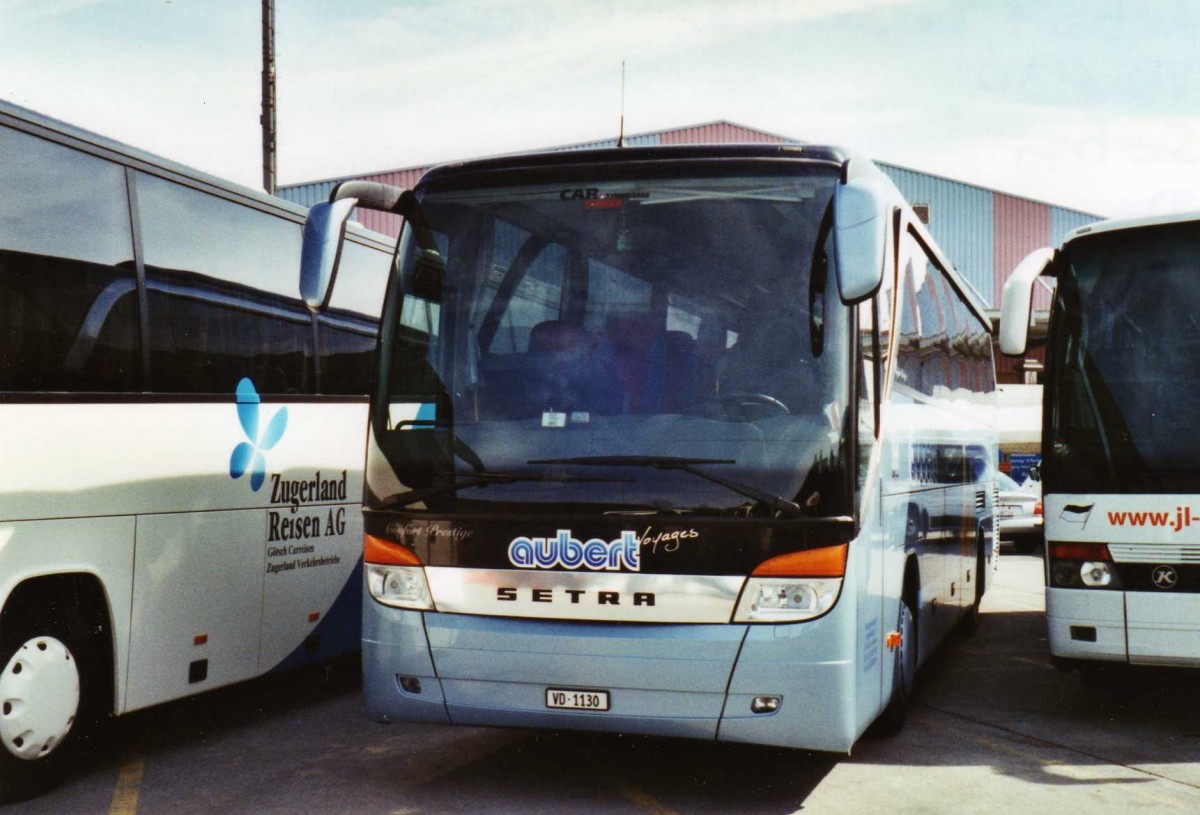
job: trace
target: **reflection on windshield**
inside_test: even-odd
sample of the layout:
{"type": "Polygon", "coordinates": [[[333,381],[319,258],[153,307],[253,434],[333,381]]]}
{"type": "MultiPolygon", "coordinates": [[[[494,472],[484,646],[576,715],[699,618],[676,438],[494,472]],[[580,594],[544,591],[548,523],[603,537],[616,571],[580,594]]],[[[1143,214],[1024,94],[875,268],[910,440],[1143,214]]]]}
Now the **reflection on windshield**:
{"type": "Polygon", "coordinates": [[[1191,472],[1196,481],[1200,450],[1196,419],[1200,412],[1200,229],[1196,224],[1175,224],[1091,236],[1070,243],[1060,275],[1050,357],[1056,361],[1050,384],[1054,396],[1051,427],[1054,450],[1047,477],[1054,490],[1080,492],[1095,489],[1156,492],[1181,490],[1180,482],[1160,477],[1166,473],[1191,472]]]}
{"type": "Polygon", "coordinates": [[[478,509],[497,502],[720,512],[736,510],[746,497],[723,486],[721,478],[814,514],[847,514],[844,437],[849,390],[848,310],[840,303],[829,267],[829,204],[837,177],[834,168],[806,168],[800,176],[597,181],[575,178],[547,185],[418,192],[420,212],[445,262],[439,292],[413,284],[422,250],[409,240],[403,272],[407,293],[385,335],[386,409],[374,418],[374,435],[395,480],[376,478],[369,491],[381,501],[400,490],[436,488],[453,468],[454,445],[464,443],[493,469],[520,474],[534,461],[626,456],[716,459],[731,462],[705,468],[716,480],[691,477],[675,468],[631,468],[616,460],[598,469],[616,480],[514,479],[479,490],[444,490],[445,509],[478,509]]]}

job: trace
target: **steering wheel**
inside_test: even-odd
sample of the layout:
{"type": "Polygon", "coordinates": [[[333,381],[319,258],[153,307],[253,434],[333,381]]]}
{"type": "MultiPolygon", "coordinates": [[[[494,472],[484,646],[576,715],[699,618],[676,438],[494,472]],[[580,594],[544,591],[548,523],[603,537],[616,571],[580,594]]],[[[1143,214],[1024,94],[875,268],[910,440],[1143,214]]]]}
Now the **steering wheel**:
{"type": "Polygon", "coordinates": [[[766,394],[751,392],[733,392],[718,395],[712,401],[721,405],[727,417],[733,420],[742,421],[752,421],[758,418],[766,418],[773,415],[787,415],[791,413],[788,406],[776,398],[766,394]]]}

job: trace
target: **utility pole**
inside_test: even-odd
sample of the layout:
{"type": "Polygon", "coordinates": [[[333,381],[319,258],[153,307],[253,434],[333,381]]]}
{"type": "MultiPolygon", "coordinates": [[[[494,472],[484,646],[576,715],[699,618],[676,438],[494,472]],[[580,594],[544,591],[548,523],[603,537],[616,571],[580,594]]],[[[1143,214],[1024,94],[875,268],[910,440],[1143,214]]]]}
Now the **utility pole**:
{"type": "Polygon", "coordinates": [[[262,0],[262,110],[260,118],[262,129],[263,175],[263,186],[268,194],[274,194],[276,186],[276,117],[275,74],[274,21],[274,0],[262,0]]]}

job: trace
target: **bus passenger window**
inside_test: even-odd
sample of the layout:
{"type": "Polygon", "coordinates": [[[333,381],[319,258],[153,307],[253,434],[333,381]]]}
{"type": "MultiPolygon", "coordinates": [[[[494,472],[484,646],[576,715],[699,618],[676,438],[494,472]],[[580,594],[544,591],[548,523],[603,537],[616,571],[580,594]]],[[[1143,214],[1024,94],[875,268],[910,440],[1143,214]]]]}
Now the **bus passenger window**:
{"type": "Polygon", "coordinates": [[[130,392],[140,390],[141,356],[138,341],[138,315],[129,212],[123,168],[72,149],[0,126],[0,155],[20,156],[20,160],[0,162],[0,185],[21,194],[0,197],[0,223],[4,223],[0,270],[0,391],[130,392]]]}
{"type": "Polygon", "coordinates": [[[312,330],[310,318],[297,302],[294,314],[285,314],[278,306],[268,308],[242,295],[242,301],[228,291],[202,288],[194,284],[167,283],[148,270],[150,328],[149,339],[153,391],[165,393],[205,394],[233,394],[242,377],[249,377],[260,394],[300,394],[312,392],[312,330]]]}

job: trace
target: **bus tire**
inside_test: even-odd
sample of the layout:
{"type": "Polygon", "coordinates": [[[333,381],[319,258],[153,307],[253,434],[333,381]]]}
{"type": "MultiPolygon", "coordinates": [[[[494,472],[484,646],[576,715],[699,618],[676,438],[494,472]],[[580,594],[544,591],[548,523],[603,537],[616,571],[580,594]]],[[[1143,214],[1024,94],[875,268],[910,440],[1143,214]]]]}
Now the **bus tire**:
{"type": "Polygon", "coordinates": [[[68,596],[42,604],[24,602],[8,607],[0,620],[0,802],[6,803],[38,795],[55,786],[78,757],[81,748],[105,715],[105,650],[97,636],[107,630],[106,624],[93,624],[90,631],[78,609],[72,606],[68,596]]]}
{"type": "Polygon", "coordinates": [[[981,533],[977,537],[977,557],[975,565],[975,593],[973,603],[967,610],[962,620],[960,628],[963,635],[970,636],[975,634],[981,621],[981,604],[986,588],[987,581],[986,572],[986,560],[983,537],[981,533]]]}
{"type": "Polygon", "coordinates": [[[893,686],[890,700],[876,721],[875,728],[878,735],[893,736],[901,731],[906,721],[914,690],[919,652],[917,605],[912,592],[907,590],[901,602],[897,629],[902,637],[896,652],[896,665],[893,674],[893,686]]]}

